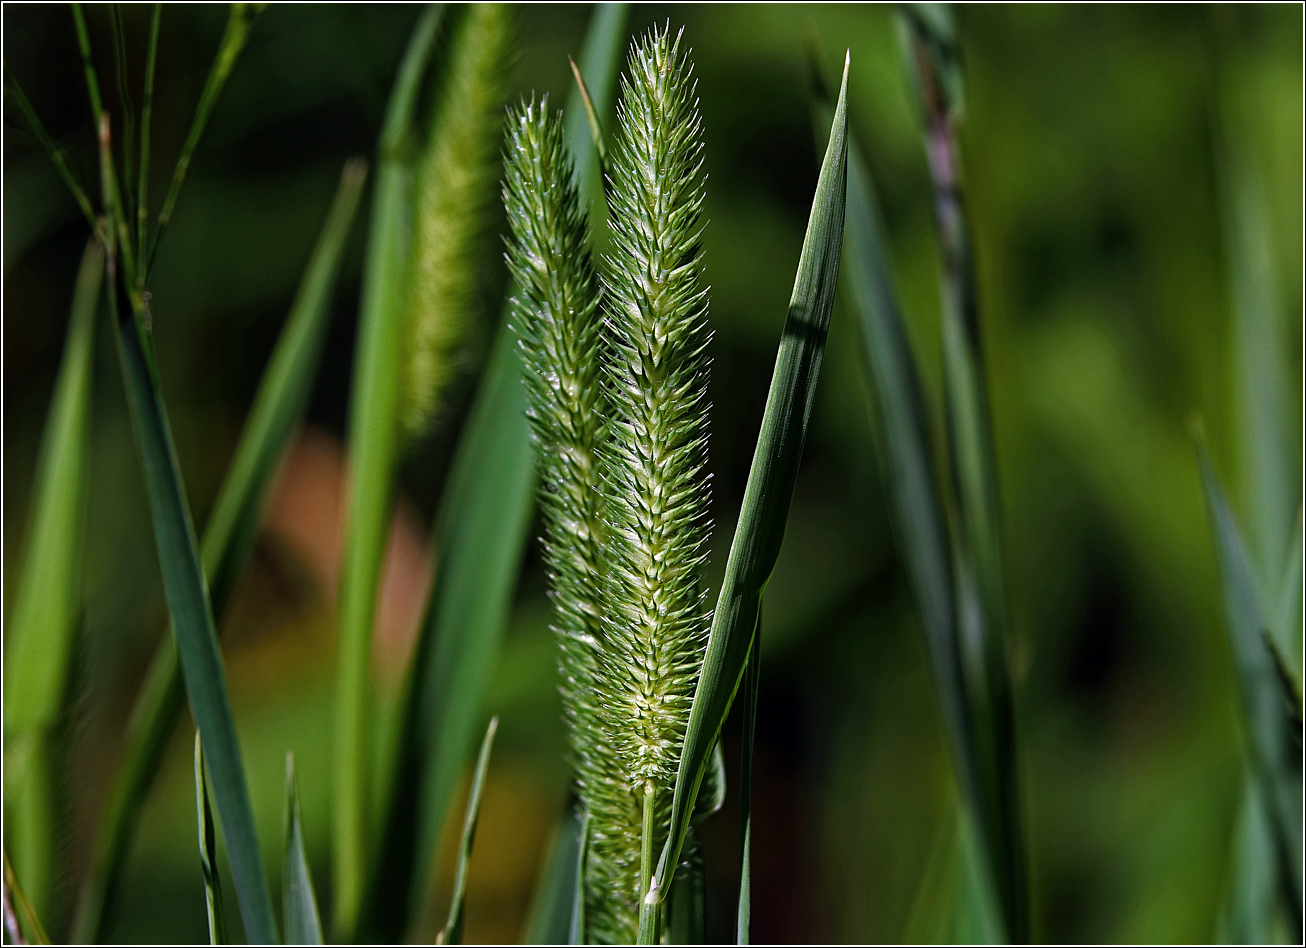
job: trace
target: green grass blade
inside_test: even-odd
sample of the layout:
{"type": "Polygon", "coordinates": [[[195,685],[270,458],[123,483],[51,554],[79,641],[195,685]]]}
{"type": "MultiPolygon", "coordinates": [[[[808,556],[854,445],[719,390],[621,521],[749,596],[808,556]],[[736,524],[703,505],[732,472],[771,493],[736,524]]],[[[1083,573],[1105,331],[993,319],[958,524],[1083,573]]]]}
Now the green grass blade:
{"type": "Polygon", "coordinates": [[[906,10],[917,79],[924,109],[926,149],[934,192],[935,216],[942,262],[942,325],[945,400],[957,528],[953,550],[958,621],[968,624],[959,630],[961,668],[968,696],[973,759],[969,780],[979,839],[1000,904],[1006,938],[1019,942],[1028,940],[1029,910],[1011,687],[1004,647],[1008,633],[1000,539],[1000,509],[969,224],[960,183],[959,156],[952,123],[961,113],[959,66],[950,17],[945,9],[923,5],[906,10]]]}
{"type": "Polygon", "coordinates": [[[88,484],[94,327],[104,264],[102,247],[94,238],[87,244],[76,281],[64,352],[44,430],[35,477],[28,531],[12,610],[5,628],[7,652],[4,667],[4,768],[7,826],[6,845],[13,853],[22,886],[42,914],[48,914],[55,880],[55,826],[51,798],[50,739],[64,705],[81,600],[81,552],[88,484]]]}
{"type": "MultiPolygon", "coordinates": [[[[110,296],[121,367],[141,459],[165,593],[192,713],[202,736],[214,795],[227,846],[246,935],[251,943],[275,943],[276,929],[253,819],[217,635],[201,561],[158,380],[151,339],[144,325],[144,312],[131,313],[124,289],[120,284],[110,296]]],[[[116,274],[112,254],[109,259],[110,284],[115,282],[116,274]]]]}
{"type": "Polygon", "coordinates": [[[576,889],[578,861],[580,853],[583,820],[577,806],[569,801],[565,811],[554,829],[538,883],[532,899],[524,932],[524,943],[537,945],[548,944],[567,944],[569,939],[576,889]]]}
{"type": "Polygon", "coordinates": [[[616,79],[625,38],[628,13],[628,3],[602,3],[595,6],[579,63],[580,74],[590,95],[589,109],[585,104],[579,86],[573,89],[566,102],[563,119],[567,144],[574,161],[574,171],[582,199],[591,201],[591,214],[603,214],[601,163],[590,128],[589,117],[591,111],[597,123],[613,109],[616,79]]]}
{"type": "Polygon", "coordinates": [[[1217,939],[1220,944],[1267,944],[1271,939],[1271,923],[1278,891],[1275,869],[1278,860],[1273,827],[1254,777],[1249,770],[1243,791],[1233,837],[1233,862],[1229,887],[1218,924],[1217,939]]]}
{"type": "Polygon", "coordinates": [[[50,945],[50,939],[43,926],[38,915],[20,885],[13,869],[7,850],[3,854],[3,885],[5,920],[5,930],[14,944],[22,944],[24,932],[32,942],[43,945],[50,945]]]}
{"type": "Polygon", "coordinates": [[[147,262],[142,259],[141,272],[142,280],[152,266],[160,240],[171,220],[180,191],[195,150],[228,78],[247,41],[254,19],[266,4],[248,3],[233,3],[225,30],[195,111],[191,126],[176,165],[158,220],[158,224],[147,262]]]}
{"type": "Polygon", "coordinates": [[[1280,885],[1287,899],[1287,916],[1300,938],[1302,863],[1302,775],[1301,748],[1291,734],[1292,722],[1265,635],[1268,627],[1251,560],[1199,433],[1197,451],[1217,555],[1226,621],[1242,702],[1244,724],[1252,754],[1252,765],[1275,831],[1280,867],[1280,885]]]}
{"type": "Polygon", "coordinates": [[[467,802],[455,873],[455,877],[448,918],[444,929],[437,940],[438,944],[461,944],[464,921],[464,905],[468,872],[479,814],[481,798],[498,721],[496,716],[489,723],[478,757],[467,802]]]}
{"type": "MultiPolygon", "coordinates": [[[[844,217],[846,165],[846,100],[848,65],[847,58],[829,144],[823,161],[757,445],[716,611],[699,682],[695,693],[671,806],[670,831],[653,884],[659,892],[668,880],[668,870],[677,864],[696,797],[714,746],[741,679],[754,635],[762,592],[778,556],[816,387],[838,276],[844,217]]],[[[658,895],[650,891],[641,914],[641,937],[649,938],[658,895]]]]}
{"type": "Polygon", "coordinates": [[[288,752],[286,762],[285,837],[283,881],[283,917],[287,944],[323,944],[323,931],[311,874],[305,851],[293,754],[288,752]]]}
{"type": "Polygon", "coordinates": [[[973,751],[969,748],[965,688],[960,665],[953,588],[953,567],[946,518],[937,490],[941,482],[931,442],[924,390],[906,332],[888,260],[873,181],[854,139],[849,142],[845,256],[842,272],[859,328],[863,365],[873,390],[881,460],[889,495],[890,517],[923,624],[955,756],[963,773],[971,772],[973,751]]]}
{"type": "Polygon", "coordinates": [[[216,836],[210,804],[200,733],[196,731],[194,743],[194,770],[200,862],[204,882],[208,923],[211,945],[228,944],[223,911],[220,878],[218,869],[216,836]]]}
{"type": "Polygon", "coordinates": [[[1242,469],[1248,541],[1258,575],[1272,581],[1283,573],[1289,549],[1297,486],[1289,456],[1284,411],[1286,403],[1285,369],[1279,334],[1279,313],[1268,218],[1260,185],[1244,156],[1230,155],[1226,208],[1226,236],[1233,294],[1238,426],[1241,436],[1242,469]]]}
{"type": "Polygon", "coordinates": [[[350,479],[340,582],[335,763],[333,928],[339,936],[355,931],[362,904],[369,851],[368,796],[372,764],[370,702],[372,628],[398,448],[399,428],[397,424],[411,240],[412,165],[404,149],[410,135],[417,94],[443,13],[443,4],[425,9],[404,54],[390,99],[378,148],[379,159],[364,272],[349,421],[350,479]]]}
{"type": "Polygon", "coordinates": [[[85,191],[76,179],[67,161],[67,154],[55,144],[37,115],[16,79],[7,75],[5,79],[5,86],[11,96],[16,102],[26,121],[82,212],[92,230],[97,232],[100,225],[90,201],[85,191]]]}
{"type": "Polygon", "coordinates": [[[692,829],[687,837],[685,849],[686,854],[673,880],[667,906],[668,921],[667,926],[670,943],[677,945],[691,945],[704,944],[706,940],[706,884],[703,852],[696,833],[692,829]]]}
{"type": "Polygon", "coordinates": [[[581,821],[580,843],[577,858],[572,899],[571,924],[567,943],[571,945],[585,944],[586,939],[585,934],[587,930],[586,913],[586,899],[584,882],[587,874],[591,834],[589,814],[585,812],[581,821]]]}
{"type": "Polygon", "coordinates": [[[457,780],[473,746],[483,698],[509,612],[529,528],[534,484],[518,350],[505,322],[501,329],[455,454],[437,522],[435,547],[442,553],[407,683],[396,768],[390,782],[388,817],[373,887],[369,922],[396,939],[429,895],[434,853],[457,780]]]}
{"type": "MultiPolygon", "coordinates": [[[[739,866],[740,880],[736,916],[736,945],[750,944],[751,900],[751,778],[761,663],[759,642],[756,629],[747,664],[743,685],[744,716],[741,740],[740,789],[740,851],[739,866]]],[[[760,629],[761,620],[760,609],[756,627],[760,629]]]]}
{"type": "MultiPolygon", "coordinates": [[[[367,165],[359,159],[345,165],[338,189],[281,334],[266,369],[204,533],[201,555],[214,612],[221,617],[237,580],[256,543],[261,512],[277,465],[306,408],[330,323],[332,299],[342,257],[364,185],[367,165]]],[[[97,835],[90,869],[80,894],[74,930],[79,941],[98,941],[106,929],[126,855],[145,801],[184,703],[184,691],[172,632],[161,641],[128,723],[128,750],[115,777],[97,835]]]]}
{"type": "Polygon", "coordinates": [[[105,258],[98,240],[87,243],[76,281],[67,339],[42,439],[21,572],[6,632],[7,654],[4,695],[4,735],[6,743],[18,735],[46,729],[55,723],[64,694],[80,597],[80,554],[88,472],[94,327],[105,258]]]}
{"type": "Polygon", "coordinates": [[[142,111],[139,172],[137,192],[137,259],[145,261],[148,247],[148,210],[150,147],[150,135],[152,116],[154,83],[161,18],[162,4],[156,2],[151,20],[151,27],[147,52],[142,111]]]}

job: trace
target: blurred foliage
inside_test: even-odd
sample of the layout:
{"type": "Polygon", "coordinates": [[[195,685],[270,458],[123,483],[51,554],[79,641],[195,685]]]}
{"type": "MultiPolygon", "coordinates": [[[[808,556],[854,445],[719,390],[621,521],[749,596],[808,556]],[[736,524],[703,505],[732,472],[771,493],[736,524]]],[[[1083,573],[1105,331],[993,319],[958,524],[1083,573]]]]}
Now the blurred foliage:
{"type": "MultiPolygon", "coordinates": [[[[1224,240],[1220,140],[1232,141],[1264,185],[1286,385],[1289,457],[1301,457],[1302,9],[1294,7],[966,7],[957,11],[968,118],[959,131],[974,233],[1001,492],[1036,939],[1063,941],[1208,941],[1230,874],[1246,752],[1200,484],[1183,421],[1197,411],[1239,517],[1248,517],[1233,391],[1232,290],[1224,240]]],[[[900,940],[930,855],[951,832],[955,793],[923,639],[888,528],[854,326],[837,301],[812,429],[777,570],[768,588],[753,794],[753,931],[756,941],[900,940]]],[[[204,522],[346,156],[371,153],[394,69],[418,12],[413,7],[272,6],[258,20],[197,152],[154,272],[155,348],[195,520],[204,522]]],[[[816,177],[802,34],[813,29],[830,56],[852,47],[849,114],[879,189],[906,319],[936,416],[940,416],[938,265],[925,159],[889,9],[857,6],[653,7],[632,9],[631,34],[670,17],[693,47],[707,145],[706,277],[712,288],[711,468],[716,523],[735,523],[816,177]]],[[[323,905],[330,904],[327,842],[340,450],[352,360],[362,228],[349,251],[306,436],[290,459],[262,541],[227,615],[223,644],[265,861],[280,866],[286,750],[296,755],[306,848],[323,905]]],[[[142,481],[108,333],[97,337],[83,625],[74,668],[66,764],[72,771],[59,896],[66,910],[83,868],[129,707],[166,618],[142,481]]],[[[541,562],[533,544],[487,708],[502,718],[466,892],[466,941],[516,940],[564,791],[563,740],[541,562]]],[[[9,615],[43,420],[59,362],[85,223],[21,118],[6,102],[4,153],[4,608],[9,615]]],[[[197,941],[206,937],[203,882],[197,869],[189,728],[179,729],[132,857],[116,939],[197,941]]],[[[95,143],[67,7],[5,6],[4,59],[83,182],[95,182],[95,143]]],[[[394,690],[432,553],[423,546],[467,399],[455,389],[449,424],[405,464],[376,650],[380,688],[394,690]]],[[[178,6],[164,10],[154,108],[154,203],[161,199],[226,16],[220,7],[178,6]]],[[[521,8],[521,51],[510,88],[565,97],[589,13],[583,6],[521,8]]],[[[736,823],[731,813],[704,825],[711,937],[730,936],[736,823]]],[[[124,8],[129,87],[139,90],[149,8],[124,8]]],[[[102,75],[112,75],[108,14],[92,6],[87,16],[102,75]]],[[[487,312],[495,312],[506,276],[496,244],[485,249],[487,312]]],[[[709,587],[718,584],[730,531],[714,535],[709,587]]],[[[445,833],[442,893],[453,875],[456,816],[445,833]]],[[[728,760],[738,757],[737,714],[724,732],[728,760]]],[[[432,936],[448,905],[433,904],[432,936]]]]}

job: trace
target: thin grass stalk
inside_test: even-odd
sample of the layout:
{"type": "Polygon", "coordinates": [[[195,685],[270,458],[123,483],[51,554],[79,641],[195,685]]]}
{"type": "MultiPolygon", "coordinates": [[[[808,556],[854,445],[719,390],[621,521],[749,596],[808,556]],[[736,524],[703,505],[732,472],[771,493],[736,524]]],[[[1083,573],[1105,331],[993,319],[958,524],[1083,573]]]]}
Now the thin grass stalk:
{"type": "Polygon", "coordinates": [[[115,74],[119,102],[123,117],[123,134],[122,138],[125,205],[129,208],[135,207],[136,203],[132,191],[132,175],[134,152],[135,120],[127,85],[126,42],[121,10],[121,4],[115,3],[109,6],[113,39],[115,74]]]}
{"type": "Polygon", "coordinates": [[[168,190],[158,218],[157,227],[148,257],[142,259],[142,271],[147,272],[152,268],[160,240],[171,221],[182,184],[185,178],[195,150],[228,78],[246,44],[254,19],[267,4],[258,3],[233,3],[218,50],[202,91],[191,126],[176,164],[168,190]]]}
{"type": "Polygon", "coordinates": [[[417,94],[445,8],[433,4],[422,13],[405,53],[390,98],[378,148],[378,164],[364,272],[348,431],[350,464],[340,585],[335,737],[333,831],[334,859],[333,930],[340,939],[354,933],[362,910],[371,845],[369,796],[373,764],[371,721],[371,645],[378,584],[389,517],[393,471],[398,453],[398,413],[411,232],[412,169],[408,148],[417,94]]]}
{"type": "MultiPolygon", "coordinates": [[[[137,192],[137,259],[146,260],[148,237],[150,148],[150,137],[153,103],[153,96],[162,7],[162,3],[155,3],[153,12],[147,52],[142,111],[139,174],[137,192]]],[[[145,274],[138,274],[138,280],[143,281],[145,274]]]]}

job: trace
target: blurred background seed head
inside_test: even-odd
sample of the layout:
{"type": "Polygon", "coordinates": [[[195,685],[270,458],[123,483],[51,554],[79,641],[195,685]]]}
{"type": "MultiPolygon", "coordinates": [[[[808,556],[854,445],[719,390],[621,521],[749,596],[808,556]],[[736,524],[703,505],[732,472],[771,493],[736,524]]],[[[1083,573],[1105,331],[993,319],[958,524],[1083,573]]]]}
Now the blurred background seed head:
{"type": "MultiPolygon", "coordinates": [[[[1221,472],[1247,515],[1233,387],[1233,291],[1225,188],[1231,163],[1253,176],[1263,197],[1268,287],[1288,374],[1284,424],[1300,457],[1302,329],[1302,10],[1292,7],[962,8],[956,12],[967,104],[959,133],[974,234],[1001,487],[1036,938],[1057,941],[1207,941],[1228,879],[1245,750],[1202,493],[1183,420],[1200,412],[1221,472]]],[[[753,810],[754,936],[759,942],[901,939],[923,869],[951,814],[955,792],[922,634],[890,533],[853,324],[837,302],[815,417],[777,571],[768,588],[753,810]]],[[[393,72],[418,12],[409,6],[273,6],[260,16],[197,153],[152,278],[155,348],[195,520],[203,523],[346,157],[372,153],[393,72]]],[[[811,30],[833,68],[851,46],[850,117],[878,186],[909,332],[939,416],[938,260],[918,121],[890,10],[878,6],[649,6],[631,10],[630,34],[670,18],[693,46],[706,141],[705,280],[712,288],[711,453],[715,523],[734,524],[817,173],[802,35],[811,30]]],[[[356,227],[307,424],[285,463],[259,550],[232,603],[223,638],[260,835],[270,845],[280,834],[284,750],[295,750],[309,855],[325,883],[342,453],[363,244],[356,227]]],[[[84,617],[69,730],[73,785],[63,900],[74,892],[132,699],[166,618],[138,463],[109,335],[98,337],[84,617]]],[[[515,941],[567,777],[543,572],[532,543],[488,708],[502,717],[467,897],[467,940],[515,941]]],[[[38,146],[6,100],[4,156],[4,570],[7,617],[42,423],[58,364],[86,225],[38,146]]],[[[114,937],[123,940],[203,940],[203,893],[195,862],[189,731],[182,727],[145,815],[114,937]]],[[[396,688],[429,580],[428,529],[467,398],[456,394],[446,423],[406,462],[387,558],[375,660],[382,689],[396,688]]],[[[3,59],[84,181],[96,181],[93,132],[67,7],[5,7],[3,59]]],[[[157,204],[227,15],[219,7],[175,6],[164,11],[154,110],[157,204]]],[[[524,5],[517,13],[518,58],[506,88],[565,100],[588,9],[524,5]]],[[[734,820],[705,823],[710,890],[730,899],[734,820]]],[[[496,313],[506,277],[498,240],[489,240],[479,262],[480,312],[496,313]]],[[[150,8],[124,6],[129,88],[139,89],[150,8]]],[[[86,11],[102,75],[112,75],[108,15],[86,11]]],[[[715,589],[730,531],[716,530],[708,582],[715,589]]],[[[727,938],[732,918],[710,913],[708,933],[727,938]]],[[[728,757],[739,738],[735,719],[725,733],[728,757]]]]}

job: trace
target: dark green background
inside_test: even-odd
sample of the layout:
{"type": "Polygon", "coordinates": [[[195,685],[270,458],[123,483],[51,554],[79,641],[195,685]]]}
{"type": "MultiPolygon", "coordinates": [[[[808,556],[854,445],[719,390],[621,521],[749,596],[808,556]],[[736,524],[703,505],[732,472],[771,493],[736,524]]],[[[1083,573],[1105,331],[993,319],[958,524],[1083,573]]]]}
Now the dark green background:
{"type": "MultiPolygon", "coordinates": [[[[1211,939],[1227,877],[1244,753],[1208,529],[1186,419],[1202,416],[1226,484],[1241,499],[1222,171],[1235,153],[1256,171],[1269,214],[1294,454],[1300,453],[1302,324],[1302,13],[1299,7],[1020,7],[959,9],[968,109],[960,134],[975,242],[1000,475],[1036,939],[1060,941],[1202,941],[1211,939]]],[[[767,590],[754,814],[755,941],[898,941],[926,860],[952,812],[954,790],[922,637],[890,534],[851,313],[837,303],[815,417],[777,574],[767,590]]],[[[720,574],[749,462],[817,174],[803,45],[811,34],[831,70],[851,47],[850,118],[880,189],[905,316],[937,414],[939,383],[937,260],[924,156],[889,8],[855,6],[634,7],[631,31],[670,19],[693,49],[707,144],[706,275],[711,284],[714,577],[720,574]]],[[[158,362],[196,520],[203,522],[346,156],[371,153],[395,65],[418,11],[413,7],[273,6],[259,18],[197,154],[152,279],[158,362]]],[[[111,344],[98,339],[84,628],[67,728],[69,785],[64,894],[74,893],[128,709],[165,616],[139,470],[111,344]]],[[[227,618],[228,668],[262,836],[279,840],[282,754],[296,750],[308,843],[321,895],[329,899],[327,846],[334,595],[275,532],[265,538],[227,618]]],[[[6,103],[4,161],[4,578],[15,578],[37,443],[58,362],[85,224],[15,110],[6,103]]],[[[565,779],[542,570],[533,543],[489,708],[503,718],[470,880],[468,939],[515,939],[565,779]]],[[[180,728],[133,857],[118,938],[203,940],[203,893],[195,847],[189,728],[180,728]]],[[[91,122],[67,8],[5,6],[4,60],[86,183],[96,181],[91,122]]],[[[164,9],[155,116],[153,203],[157,208],[226,17],[221,6],[164,9]]],[[[584,6],[522,8],[516,87],[564,97],[589,14],[584,6]]],[[[342,437],[352,355],[363,231],[357,227],[308,421],[332,439],[342,437]]],[[[406,464],[403,491],[420,538],[434,508],[467,393],[463,384],[441,429],[406,464]]],[[[713,933],[730,932],[735,828],[734,797],[707,830],[713,933]]],[[[109,106],[117,114],[107,13],[87,11],[109,106]]],[[[148,7],[125,9],[132,89],[140,89],[148,7]]],[[[496,239],[484,253],[485,313],[496,315],[505,275],[496,239]]],[[[737,756],[738,721],[727,726],[727,759],[737,756]]]]}

